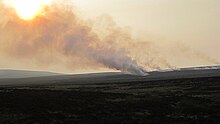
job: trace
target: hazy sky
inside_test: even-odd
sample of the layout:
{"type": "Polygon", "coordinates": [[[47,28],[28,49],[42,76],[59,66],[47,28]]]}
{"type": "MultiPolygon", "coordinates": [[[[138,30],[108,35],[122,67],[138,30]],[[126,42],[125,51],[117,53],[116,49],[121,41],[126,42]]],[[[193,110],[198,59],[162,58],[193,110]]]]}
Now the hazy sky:
{"type": "MultiPolygon", "coordinates": [[[[60,17],[53,13],[48,12],[49,21],[45,22],[39,18],[42,22],[35,24],[33,19],[33,25],[29,25],[27,20],[20,24],[20,19],[15,16],[12,11],[8,11],[7,7],[4,9],[5,4],[2,4],[0,10],[0,42],[2,43],[0,46],[1,53],[0,60],[0,68],[9,68],[47,70],[67,72],[78,71],[75,67],[84,68],[88,64],[88,68],[92,67],[91,71],[97,71],[101,64],[101,70],[107,68],[118,69],[118,63],[124,57],[125,62],[130,59],[134,65],[133,59],[137,61],[141,66],[154,68],[154,69],[173,66],[178,67],[196,66],[207,65],[212,65],[220,63],[220,8],[220,0],[133,0],[73,0],[75,8],[73,12],[71,9],[70,13],[63,8],[55,10],[60,17]],[[50,55],[50,49],[58,41],[67,46],[74,46],[75,40],[77,41],[84,38],[86,42],[89,39],[88,43],[79,47],[67,49],[60,44],[59,49],[68,51],[72,58],[62,53],[56,53],[58,49],[52,49],[56,51],[50,55]],[[100,17],[102,14],[111,16],[113,20],[118,24],[115,28],[112,24],[109,33],[107,28],[103,27],[99,30],[93,25],[100,21],[100,17]],[[91,50],[86,50],[93,40],[104,47],[102,49],[94,47],[94,54],[90,55],[91,50]],[[113,51],[106,49],[113,47],[115,49],[125,49],[128,53],[119,52],[114,50],[113,51]],[[131,37],[130,34],[118,27],[126,27],[135,38],[131,37]],[[70,35],[72,44],[68,45],[65,37],[70,35]],[[52,41],[46,48],[43,40],[52,41]],[[63,56],[62,61],[58,62],[49,57],[56,59],[63,56]],[[22,54],[32,53],[33,60],[28,56],[22,54]],[[98,39],[95,36],[90,39],[92,33],[97,33],[98,39]],[[85,27],[81,23],[86,25],[88,28],[86,32],[82,32],[85,27]],[[44,49],[42,53],[38,56],[38,49],[44,49]],[[99,60],[100,56],[107,60],[103,62],[99,60]],[[107,37],[104,35],[104,41],[102,41],[102,35],[107,32],[107,37]],[[53,37],[57,33],[62,39],[53,37]],[[44,60],[43,64],[39,66],[40,60],[44,60]],[[45,29],[43,25],[48,25],[50,28],[45,29]],[[78,19],[82,21],[79,25],[76,21],[78,19]],[[111,59],[116,65],[112,66],[111,59]],[[65,28],[61,28],[66,25],[70,25],[65,28]],[[108,44],[110,40],[114,44],[108,44]],[[78,49],[79,52],[71,52],[78,49]],[[21,59],[15,61],[16,57],[21,59]],[[64,68],[66,62],[68,67],[64,68]],[[59,35],[61,32],[66,35],[59,35]],[[140,40],[145,42],[140,44],[140,40]],[[28,65],[26,61],[31,61],[28,65]],[[75,21],[73,15],[77,18],[75,21]],[[24,57],[24,63],[21,58],[24,57]],[[36,33],[35,30],[41,31],[36,33]],[[94,23],[86,23],[88,22],[96,22],[94,23]],[[36,36],[37,40],[33,40],[36,36]],[[105,53],[109,53],[108,57],[105,53]],[[36,65],[32,63],[36,61],[36,65]],[[80,53],[75,56],[75,53],[80,53]],[[91,57],[90,59],[83,59],[91,57]],[[81,54],[85,56],[83,58],[81,54]],[[31,28],[27,26],[32,26],[31,28]],[[50,33],[46,35],[49,31],[50,33]]],[[[119,63],[119,65],[128,65],[130,64],[119,63]]],[[[48,14],[42,14],[43,17],[48,14]]],[[[23,3],[21,7],[23,10],[23,3]]]]}
{"type": "Polygon", "coordinates": [[[79,8],[81,13],[86,17],[94,18],[102,14],[107,14],[111,15],[116,22],[121,26],[130,26],[133,30],[133,32],[147,36],[149,40],[156,42],[180,42],[188,45],[194,49],[198,49],[203,52],[212,56],[220,60],[220,48],[219,50],[220,44],[220,1],[218,0],[74,0],[75,4],[79,8]]]}

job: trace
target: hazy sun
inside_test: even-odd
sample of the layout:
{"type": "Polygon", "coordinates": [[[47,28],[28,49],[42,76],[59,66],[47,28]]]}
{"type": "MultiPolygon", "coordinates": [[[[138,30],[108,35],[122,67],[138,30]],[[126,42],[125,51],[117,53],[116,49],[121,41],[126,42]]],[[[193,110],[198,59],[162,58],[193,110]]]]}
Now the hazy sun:
{"type": "Polygon", "coordinates": [[[51,0],[5,0],[5,3],[9,5],[14,8],[18,16],[22,19],[26,20],[30,20],[34,19],[37,16],[43,13],[44,7],[49,4],[50,4],[51,0]]]}

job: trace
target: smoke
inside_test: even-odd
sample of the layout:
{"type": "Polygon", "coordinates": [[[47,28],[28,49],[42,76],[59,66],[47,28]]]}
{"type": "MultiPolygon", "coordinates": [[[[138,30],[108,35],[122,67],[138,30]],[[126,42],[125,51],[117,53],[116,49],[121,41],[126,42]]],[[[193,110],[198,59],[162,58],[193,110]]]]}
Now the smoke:
{"type": "MultiPolygon", "coordinates": [[[[20,60],[24,60],[24,62],[31,60],[37,61],[41,65],[49,65],[55,61],[68,61],[71,65],[75,65],[74,68],[83,68],[83,66],[102,67],[106,67],[108,68],[139,75],[147,75],[146,71],[136,62],[129,52],[128,48],[122,46],[120,41],[125,41],[126,39],[122,40],[120,34],[124,32],[119,29],[108,29],[112,30],[102,37],[94,31],[94,25],[82,20],[74,13],[74,9],[71,5],[58,3],[54,3],[46,8],[45,7],[46,14],[38,17],[31,21],[25,21],[18,18],[13,9],[6,7],[0,0],[0,17],[1,15],[0,24],[0,53],[11,57],[18,61],[20,60]]],[[[129,36],[128,40],[133,40],[129,34],[127,35],[129,36]]],[[[132,41],[127,41],[128,43],[132,41]]]]}
{"type": "Polygon", "coordinates": [[[179,46],[180,50],[184,53],[188,55],[189,56],[190,54],[192,58],[200,59],[209,63],[212,64],[220,65],[220,62],[216,59],[210,56],[209,56],[206,54],[200,51],[193,50],[192,48],[188,47],[185,45],[181,44],[181,46],[179,46]]]}
{"type": "Polygon", "coordinates": [[[184,44],[167,43],[160,41],[149,41],[144,38],[133,37],[130,28],[120,28],[109,15],[101,15],[95,20],[82,20],[70,1],[68,0],[65,1],[59,0],[54,1],[50,6],[46,7],[44,15],[38,17],[31,21],[24,21],[17,16],[13,9],[6,6],[0,1],[0,61],[0,67],[13,67],[18,68],[18,67],[34,69],[44,69],[56,71],[63,71],[70,70],[74,72],[97,70],[98,71],[112,69],[139,75],[147,75],[146,71],[168,69],[175,69],[176,67],[180,67],[210,64],[219,64],[218,60],[207,55],[202,52],[197,51],[184,44]]]}
{"type": "Polygon", "coordinates": [[[220,62],[215,58],[211,56],[210,56],[203,52],[198,50],[193,49],[189,46],[188,46],[185,44],[181,43],[177,43],[176,45],[175,43],[175,49],[176,47],[179,53],[179,56],[181,52],[181,56],[184,56],[188,58],[188,60],[193,60],[202,61],[204,63],[218,65],[220,65],[220,62]]]}

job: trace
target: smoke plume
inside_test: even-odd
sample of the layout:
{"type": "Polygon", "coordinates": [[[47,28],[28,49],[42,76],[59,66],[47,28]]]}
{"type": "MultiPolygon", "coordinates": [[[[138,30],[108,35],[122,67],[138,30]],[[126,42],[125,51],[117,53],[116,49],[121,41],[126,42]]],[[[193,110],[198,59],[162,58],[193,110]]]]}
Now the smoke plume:
{"type": "MultiPolygon", "coordinates": [[[[1,1],[0,6],[0,44],[1,42],[0,50],[1,54],[15,58],[15,60],[22,60],[33,59],[44,65],[46,63],[50,64],[54,61],[64,61],[61,59],[66,59],[71,65],[86,66],[106,67],[108,68],[139,75],[147,75],[146,71],[141,67],[129,53],[129,50],[125,47],[119,45],[118,42],[122,41],[119,36],[121,33],[120,29],[112,29],[106,36],[102,37],[95,32],[92,24],[82,20],[74,13],[74,9],[71,5],[54,3],[51,5],[45,8],[45,14],[31,21],[25,21],[18,18],[13,9],[6,7],[1,1]]],[[[127,41],[128,44],[131,41],[127,41]]]]}
{"type": "Polygon", "coordinates": [[[97,71],[112,69],[139,75],[147,75],[146,70],[150,71],[154,70],[169,69],[174,69],[178,67],[205,65],[215,64],[219,65],[219,61],[214,58],[209,56],[203,52],[197,51],[186,45],[171,42],[153,41],[149,41],[144,38],[133,37],[130,29],[122,28],[115,23],[111,16],[105,15],[101,15],[95,20],[82,20],[72,4],[69,0],[64,1],[60,0],[56,0],[50,5],[46,7],[44,15],[41,15],[30,21],[26,21],[19,18],[13,9],[7,6],[0,1],[0,63],[0,67],[9,68],[13,67],[17,68],[49,70],[69,72],[92,71],[96,70],[97,71]]]}

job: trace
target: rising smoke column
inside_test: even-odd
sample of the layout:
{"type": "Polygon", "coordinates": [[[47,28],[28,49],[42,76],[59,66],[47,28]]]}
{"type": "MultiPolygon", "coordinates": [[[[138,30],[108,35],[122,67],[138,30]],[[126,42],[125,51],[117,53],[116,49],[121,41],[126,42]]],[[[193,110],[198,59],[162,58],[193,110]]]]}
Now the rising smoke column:
{"type": "MultiPolygon", "coordinates": [[[[124,72],[128,72],[132,74],[143,75],[147,74],[145,70],[140,67],[134,59],[127,53],[126,48],[121,48],[119,49],[115,46],[103,44],[105,42],[105,38],[101,40],[98,35],[92,31],[92,25],[88,24],[80,19],[74,12],[74,10],[71,6],[63,4],[55,4],[55,3],[45,9],[46,12],[44,16],[38,16],[34,21],[27,22],[18,18],[13,10],[4,6],[4,4],[0,4],[1,11],[0,15],[2,18],[0,21],[0,44],[1,42],[0,50],[8,55],[13,56],[19,58],[29,59],[35,56],[38,56],[48,54],[48,51],[58,53],[70,59],[81,58],[80,61],[84,61],[117,70],[120,70],[124,72]]],[[[112,35],[112,39],[117,40],[117,38],[112,35]]]]}

